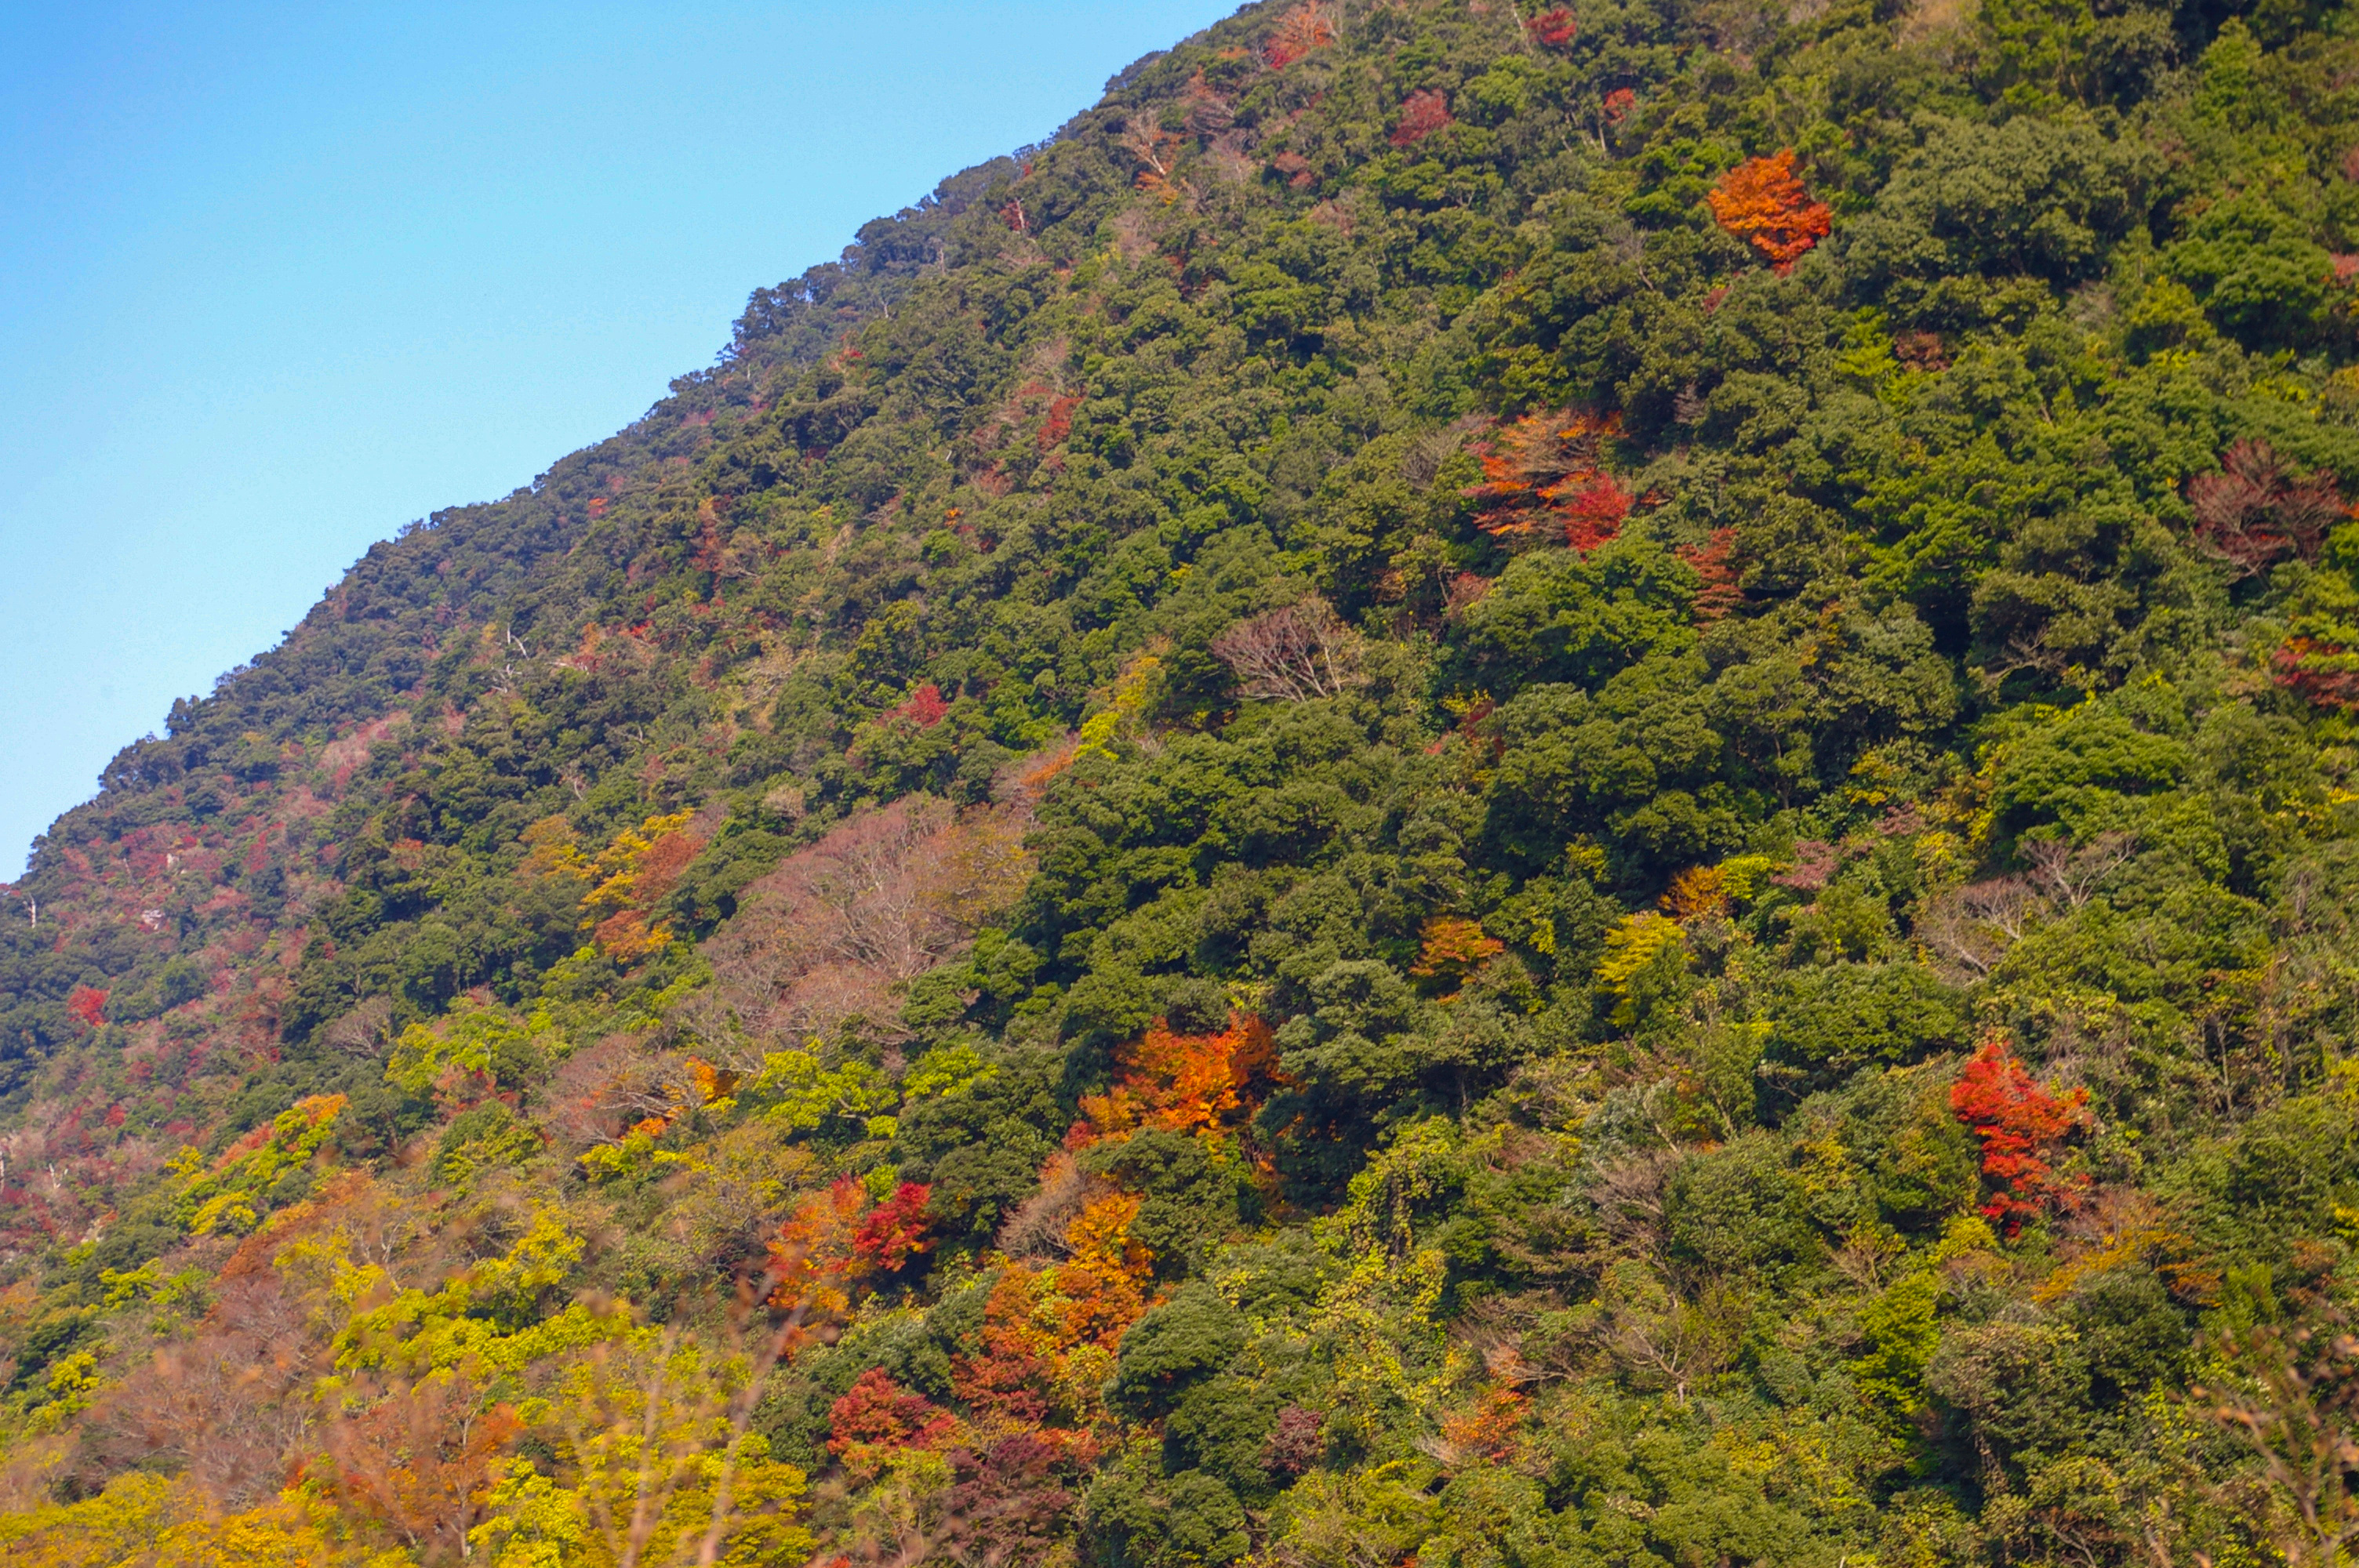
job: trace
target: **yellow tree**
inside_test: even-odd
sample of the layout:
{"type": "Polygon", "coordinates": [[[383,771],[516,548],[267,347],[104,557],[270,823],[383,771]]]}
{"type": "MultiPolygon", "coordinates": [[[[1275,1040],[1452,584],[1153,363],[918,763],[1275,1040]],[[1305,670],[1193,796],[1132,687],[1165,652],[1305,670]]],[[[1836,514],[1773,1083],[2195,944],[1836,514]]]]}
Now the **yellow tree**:
{"type": "Polygon", "coordinates": [[[800,1469],[771,1459],[766,1440],[748,1428],[764,1374],[777,1357],[777,1336],[757,1357],[716,1353],[676,1330],[644,1329],[625,1339],[592,1346],[565,1368],[552,1397],[527,1401],[519,1414],[551,1438],[558,1460],[546,1473],[520,1454],[495,1464],[485,1501],[488,1517],[469,1533],[470,1543],[495,1568],[640,1568],[644,1565],[766,1563],[799,1560],[810,1550],[810,1536],[792,1522],[806,1480],[800,1469]]]}

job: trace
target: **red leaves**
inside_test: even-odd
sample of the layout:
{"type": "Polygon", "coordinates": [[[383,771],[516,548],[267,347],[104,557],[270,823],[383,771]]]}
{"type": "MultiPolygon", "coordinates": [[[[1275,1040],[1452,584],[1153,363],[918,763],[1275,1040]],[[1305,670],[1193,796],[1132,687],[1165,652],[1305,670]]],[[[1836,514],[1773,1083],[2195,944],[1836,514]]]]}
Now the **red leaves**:
{"type": "Polygon", "coordinates": [[[929,682],[914,687],[903,702],[886,710],[882,717],[886,719],[904,722],[920,730],[931,728],[948,715],[949,704],[942,697],[936,684],[929,682]]]}
{"type": "Polygon", "coordinates": [[[1388,139],[1393,147],[1402,149],[1414,145],[1452,123],[1446,96],[1438,91],[1427,90],[1413,93],[1404,102],[1399,118],[1388,139]]]}
{"type": "Polygon", "coordinates": [[[2327,528],[2347,511],[2330,474],[2299,470],[2284,461],[2267,442],[2245,438],[2234,443],[2223,456],[2222,473],[2198,476],[2188,482],[2188,498],[2195,516],[2196,542],[2205,552],[2232,565],[2238,578],[2255,575],[2288,555],[2313,556],[2327,528]]]}
{"type": "Polygon", "coordinates": [[[1083,399],[1078,395],[1060,395],[1052,399],[1038,438],[1039,449],[1046,451],[1065,441],[1070,434],[1073,411],[1083,399]]]}
{"type": "Polygon", "coordinates": [[[1605,95],[1602,105],[1603,113],[1609,128],[1618,130],[1636,107],[1636,95],[1634,90],[1626,86],[1615,89],[1605,95]]]}
{"type": "Polygon", "coordinates": [[[872,1368],[859,1377],[849,1390],[832,1404],[829,1451],[841,1456],[855,1447],[931,1449],[947,1440],[955,1431],[955,1418],[920,1395],[902,1390],[884,1369],[872,1368]]]}
{"type": "Polygon", "coordinates": [[[2359,653],[2344,644],[2296,634],[2272,654],[2273,682],[2315,706],[2359,711],[2359,653]]]}
{"type": "Polygon", "coordinates": [[[930,1194],[929,1185],[905,1182],[899,1184],[893,1196],[869,1212],[852,1238],[852,1256],[864,1268],[897,1272],[912,1257],[931,1249],[932,1241],[924,1235],[930,1223],[925,1211],[930,1194]]]}
{"type": "Polygon", "coordinates": [[[1553,503],[1562,521],[1568,546],[1584,554],[1616,537],[1636,498],[1610,475],[1600,474],[1540,492],[1542,498],[1553,503]]]}
{"type": "Polygon", "coordinates": [[[66,1008],[71,1015],[94,1030],[105,1024],[104,1009],[109,993],[105,990],[78,984],[72,989],[66,1000],[66,1008]]]}
{"type": "Polygon", "coordinates": [[[1577,39],[1579,28],[1578,17],[1570,6],[1559,5],[1532,17],[1527,25],[1529,35],[1536,42],[1545,47],[1560,49],[1568,48],[1577,39]]]}
{"type": "Polygon", "coordinates": [[[1768,157],[1750,159],[1727,171],[1706,198],[1716,220],[1727,232],[1748,243],[1781,274],[1831,232],[1832,211],[1826,204],[1812,201],[1794,172],[1796,151],[1788,147],[1768,157]]]}
{"type": "Polygon", "coordinates": [[[1477,526],[1496,537],[1528,535],[1551,523],[1561,527],[1570,547],[1584,552],[1615,537],[1636,499],[1603,469],[1603,445],[1621,433],[1618,415],[1538,411],[1494,428],[1475,449],[1486,480],[1466,492],[1478,504],[1477,526]]]}
{"type": "Polygon", "coordinates": [[[911,1258],[930,1249],[925,1208],[931,1188],[920,1184],[902,1183],[889,1200],[870,1208],[864,1189],[854,1177],[838,1178],[826,1191],[805,1196],[770,1245],[771,1306],[821,1322],[849,1309],[854,1285],[868,1274],[898,1271],[911,1258]]]}
{"type": "Polygon", "coordinates": [[[1983,1173],[1998,1189],[1982,1207],[1986,1217],[2003,1222],[2009,1238],[2018,1233],[2023,1223],[2050,1207],[2071,1205],[2086,1178],[2059,1178],[2049,1160],[2067,1135],[2088,1123],[2086,1089],[2075,1088],[2058,1096],[2038,1086],[2002,1034],[1991,1034],[1983,1041],[1950,1095],[1953,1113],[1973,1131],[1984,1146],[1983,1173]]]}
{"type": "Polygon", "coordinates": [[[1735,531],[1732,526],[1716,529],[1706,545],[1676,546],[1675,554],[1698,574],[1701,583],[1693,600],[1693,613],[1699,624],[1709,623],[1733,612],[1743,601],[1734,558],[1735,531]]]}

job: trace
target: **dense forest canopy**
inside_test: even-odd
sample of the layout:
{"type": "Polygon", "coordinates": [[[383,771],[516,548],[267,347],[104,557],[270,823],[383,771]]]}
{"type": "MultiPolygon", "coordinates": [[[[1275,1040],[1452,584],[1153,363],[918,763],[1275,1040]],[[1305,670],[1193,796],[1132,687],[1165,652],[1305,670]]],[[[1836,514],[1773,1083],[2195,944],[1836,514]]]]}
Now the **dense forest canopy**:
{"type": "Polygon", "coordinates": [[[631,427],[501,502],[442,512],[372,550],[281,644],[174,712],[40,842],[0,933],[0,1530],[10,1562],[1587,1568],[1590,1564],[2343,1563],[2359,1531],[2359,15],[2316,0],[1269,0],[1131,68],[1049,142],[958,176],[797,281],[756,292],[725,351],[631,427]]]}

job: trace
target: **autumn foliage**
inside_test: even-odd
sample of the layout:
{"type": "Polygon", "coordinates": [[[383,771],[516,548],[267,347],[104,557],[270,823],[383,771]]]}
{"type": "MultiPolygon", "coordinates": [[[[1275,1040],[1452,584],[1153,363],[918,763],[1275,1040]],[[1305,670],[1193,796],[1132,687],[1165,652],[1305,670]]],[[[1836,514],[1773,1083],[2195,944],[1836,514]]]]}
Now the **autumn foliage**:
{"type": "Polygon", "coordinates": [[[1388,138],[1389,144],[1396,148],[1405,148],[1415,145],[1450,124],[1451,119],[1446,96],[1438,91],[1425,90],[1411,94],[1403,104],[1399,118],[1388,138]]]}
{"type": "Polygon", "coordinates": [[[1538,43],[1545,47],[1560,49],[1571,47],[1579,35],[1578,16],[1571,6],[1558,5],[1533,16],[1527,24],[1529,35],[1538,43]]]}
{"type": "Polygon", "coordinates": [[[2222,472],[2193,477],[2187,485],[2188,501],[2194,514],[2196,542],[2206,553],[2228,564],[2239,578],[2255,575],[2288,557],[2314,557],[2327,528],[2345,515],[2345,505],[2331,474],[2303,471],[2283,460],[2265,440],[2246,439],[2233,443],[2222,459],[2222,472]]]}
{"type": "Polygon", "coordinates": [[[105,990],[77,985],[69,994],[66,1006],[70,1014],[89,1027],[97,1028],[105,1023],[104,1010],[108,994],[105,990]]]}
{"type": "Polygon", "coordinates": [[[1789,147],[1767,157],[1749,159],[1726,172],[1706,199],[1722,229],[1748,243],[1782,274],[1831,232],[1832,210],[1824,203],[1812,201],[1795,173],[1796,152],[1789,147]]]}
{"type": "Polygon", "coordinates": [[[1485,480],[1467,492],[1478,507],[1478,525],[1493,536],[1535,535],[1554,526],[1571,548],[1585,552],[1616,537],[1637,499],[1603,468],[1603,447],[1622,433],[1619,415],[1539,411],[1495,427],[1476,449],[1485,480]]]}
{"type": "Polygon", "coordinates": [[[1256,1015],[1233,1014],[1228,1027],[1218,1034],[1193,1036],[1172,1033],[1165,1021],[1158,1019],[1140,1041],[1123,1046],[1117,1054],[1118,1082],[1105,1097],[1084,1097],[1081,1106],[1096,1136],[1143,1125],[1179,1130],[1215,1130],[1234,1124],[1247,1108],[1247,1093],[1256,1084],[1273,1081],[1277,1071],[1274,1042],[1267,1025],[1256,1015]]]}
{"type": "Polygon", "coordinates": [[[1982,1141],[1982,1173],[1995,1189],[1982,1208],[1986,1217],[2003,1222],[2010,1237],[2017,1233],[2025,1222],[2054,1207],[2068,1206],[2076,1199],[2083,1181],[2057,1175],[2052,1162],[2063,1140],[2088,1121],[2086,1089],[2075,1088],[2058,1094],[2038,1086],[2003,1036],[1994,1034],[1984,1039],[1951,1092],[1951,1109],[1982,1141]]]}
{"type": "Polygon", "coordinates": [[[929,1249],[933,1242],[926,1235],[929,1223],[926,1211],[931,1190],[928,1184],[900,1182],[892,1197],[879,1204],[865,1216],[853,1238],[851,1250],[853,1260],[863,1269],[891,1272],[899,1271],[912,1258],[929,1249]]]}
{"type": "Polygon", "coordinates": [[[1282,70],[1315,50],[1334,43],[1336,36],[1331,9],[1320,0],[1309,0],[1286,15],[1265,48],[1264,59],[1272,70],[1282,70]]]}

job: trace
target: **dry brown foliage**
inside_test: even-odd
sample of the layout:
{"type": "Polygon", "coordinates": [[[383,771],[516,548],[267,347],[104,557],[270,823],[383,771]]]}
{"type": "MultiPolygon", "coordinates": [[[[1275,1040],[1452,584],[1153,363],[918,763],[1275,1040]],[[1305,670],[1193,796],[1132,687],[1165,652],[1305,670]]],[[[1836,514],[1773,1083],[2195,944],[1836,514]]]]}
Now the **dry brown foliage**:
{"type": "Polygon", "coordinates": [[[1230,668],[1245,696],[1256,697],[1299,701],[1339,695],[1363,680],[1358,665],[1359,639],[1322,599],[1313,596],[1288,606],[1239,622],[1212,641],[1212,651],[1230,668]]]}
{"type": "Polygon", "coordinates": [[[850,819],[752,885],[741,898],[738,914],[704,950],[715,972],[717,998],[758,1041],[799,1040],[829,1034],[855,1021],[874,1037],[898,1034],[897,988],[956,955],[984,923],[1012,903],[1030,876],[1031,860],[1022,843],[1031,816],[1023,800],[960,813],[946,802],[919,795],[850,819]]]}

